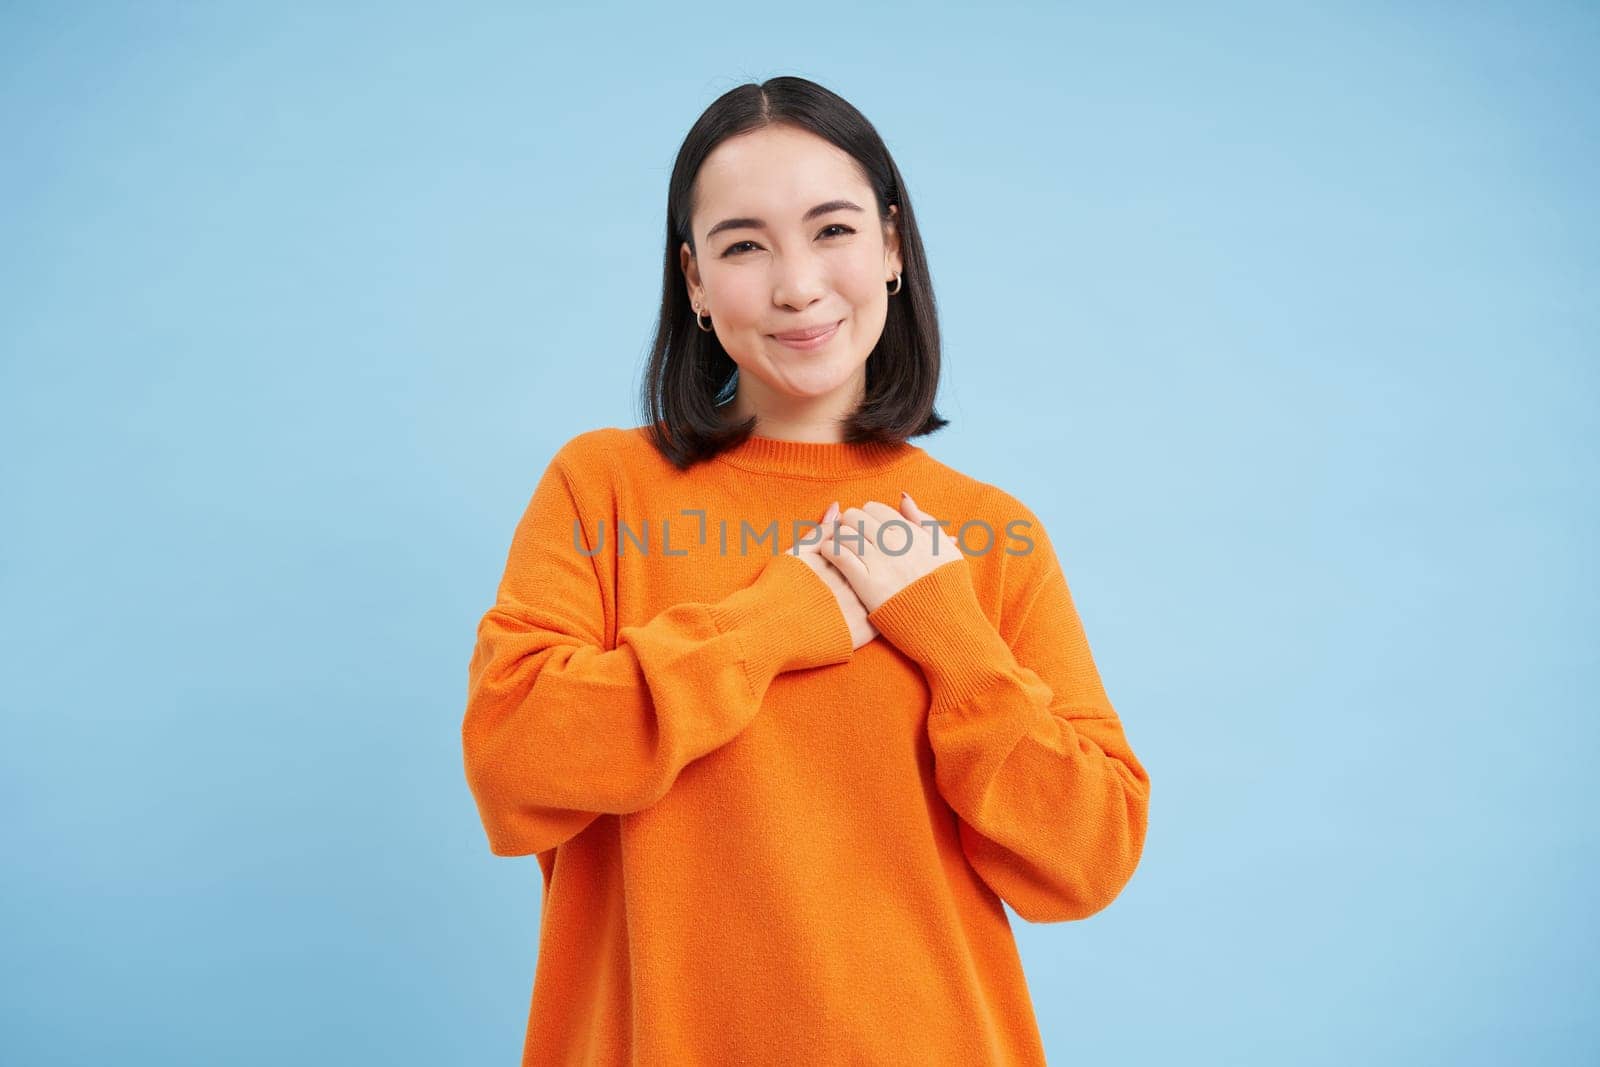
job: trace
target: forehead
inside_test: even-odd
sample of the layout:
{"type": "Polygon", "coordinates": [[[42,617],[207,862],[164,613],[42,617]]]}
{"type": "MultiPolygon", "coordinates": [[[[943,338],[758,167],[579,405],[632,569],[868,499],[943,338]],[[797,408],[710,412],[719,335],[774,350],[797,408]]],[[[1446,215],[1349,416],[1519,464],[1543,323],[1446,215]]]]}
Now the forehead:
{"type": "Polygon", "coordinates": [[[783,127],[770,127],[729,138],[721,143],[704,160],[697,179],[696,216],[703,221],[713,214],[754,214],[780,221],[790,215],[796,216],[817,202],[845,196],[855,199],[870,192],[853,158],[828,141],[810,132],[783,127]]]}

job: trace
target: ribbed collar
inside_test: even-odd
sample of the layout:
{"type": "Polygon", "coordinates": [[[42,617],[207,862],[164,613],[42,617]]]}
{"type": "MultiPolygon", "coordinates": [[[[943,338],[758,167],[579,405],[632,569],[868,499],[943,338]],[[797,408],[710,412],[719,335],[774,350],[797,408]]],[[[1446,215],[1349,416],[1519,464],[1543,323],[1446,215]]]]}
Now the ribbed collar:
{"type": "Polygon", "coordinates": [[[923,449],[908,443],[859,443],[794,441],[751,435],[746,440],[718,454],[713,461],[749,471],[823,480],[874,474],[891,469],[925,453],[923,449]]]}

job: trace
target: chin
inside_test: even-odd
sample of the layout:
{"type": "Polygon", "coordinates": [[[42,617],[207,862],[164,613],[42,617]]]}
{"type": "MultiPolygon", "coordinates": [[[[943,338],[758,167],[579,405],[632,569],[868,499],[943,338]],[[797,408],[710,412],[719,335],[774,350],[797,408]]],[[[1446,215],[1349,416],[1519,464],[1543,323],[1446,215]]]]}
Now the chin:
{"type": "Polygon", "coordinates": [[[797,398],[814,399],[828,395],[848,385],[856,372],[856,363],[829,369],[796,367],[790,368],[794,373],[785,376],[785,381],[780,387],[781,391],[797,398]]]}

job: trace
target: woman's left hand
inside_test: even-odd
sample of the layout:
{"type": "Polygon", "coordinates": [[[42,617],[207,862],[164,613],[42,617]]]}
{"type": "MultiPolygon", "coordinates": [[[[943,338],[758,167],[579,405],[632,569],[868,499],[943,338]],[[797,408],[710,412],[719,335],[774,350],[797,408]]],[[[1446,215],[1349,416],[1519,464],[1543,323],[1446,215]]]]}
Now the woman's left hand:
{"type": "Polygon", "coordinates": [[[869,613],[916,579],[962,555],[956,540],[944,531],[933,516],[922,511],[908,495],[903,495],[900,510],[874,500],[843,510],[837,518],[838,537],[833,524],[825,524],[820,544],[821,556],[841,572],[869,613]]]}

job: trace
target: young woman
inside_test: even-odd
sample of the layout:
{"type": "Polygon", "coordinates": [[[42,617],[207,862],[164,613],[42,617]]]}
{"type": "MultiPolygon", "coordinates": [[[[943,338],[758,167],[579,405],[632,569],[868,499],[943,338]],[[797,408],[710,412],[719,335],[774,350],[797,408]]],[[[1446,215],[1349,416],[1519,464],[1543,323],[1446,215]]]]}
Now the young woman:
{"type": "Polygon", "coordinates": [[[643,389],[644,425],[587,430],[564,443],[546,469],[516,530],[497,597],[478,628],[462,732],[466,774],[494,855],[537,855],[545,883],[524,1064],[1043,1064],[1041,1039],[1003,901],[1031,923],[1081,919],[1109,905],[1135,872],[1145,840],[1149,784],[1106,694],[1051,541],[1031,510],[1000,488],[957,472],[907,441],[947,425],[934,409],[940,347],[927,261],[900,172],[871,124],[843,99],[810,81],[787,77],[739,87],[715,101],[687,135],[670,180],[661,321],[643,389]]]}

